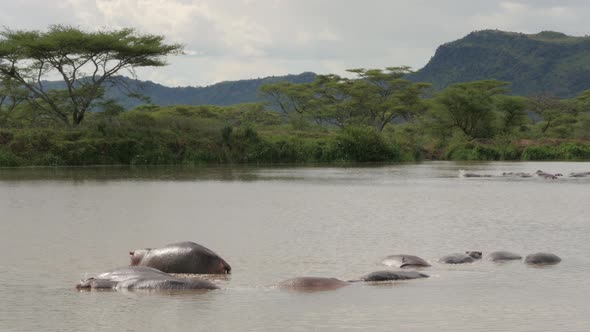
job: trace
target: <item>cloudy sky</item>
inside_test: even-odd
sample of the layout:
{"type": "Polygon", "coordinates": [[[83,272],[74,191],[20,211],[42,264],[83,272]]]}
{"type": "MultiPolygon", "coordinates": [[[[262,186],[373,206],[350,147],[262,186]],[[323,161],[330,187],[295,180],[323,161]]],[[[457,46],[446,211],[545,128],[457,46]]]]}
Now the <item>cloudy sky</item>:
{"type": "Polygon", "coordinates": [[[186,54],[169,58],[167,67],[139,71],[139,78],[171,86],[202,86],[225,80],[233,80],[312,71],[318,73],[343,73],[348,68],[376,68],[405,65],[418,69],[425,65],[440,44],[460,38],[474,30],[493,29],[533,33],[545,30],[559,31],[572,35],[590,35],[590,0],[326,0],[51,0],[1,0],[0,20],[3,26],[13,29],[43,29],[52,24],[67,24],[89,29],[133,27],[142,32],[164,35],[168,41],[185,44],[186,54]]]}

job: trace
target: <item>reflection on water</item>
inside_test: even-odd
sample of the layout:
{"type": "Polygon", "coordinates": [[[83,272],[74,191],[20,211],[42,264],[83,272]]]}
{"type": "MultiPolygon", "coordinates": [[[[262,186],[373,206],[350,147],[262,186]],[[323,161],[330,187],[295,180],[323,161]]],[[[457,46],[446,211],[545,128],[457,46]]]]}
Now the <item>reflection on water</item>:
{"type": "Polygon", "coordinates": [[[586,296],[590,291],[588,203],[590,199],[590,178],[562,178],[550,181],[540,178],[459,178],[460,169],[471,173],[500,175],[504,172],[534,172],[539,169],[552,173],[589,172],[590,163],[469,163],[431,162],[418,164],[279,167],[260,166],[176,167],[2,168],[0,172],[0,249],[4,253],[0,266],[0,331],[163,330],[307,330],[516,331],[587,331],[590,324],[586,296]],[[76,292],[73,287],[82,277],[127,264],[129,249],[159,246],[183,240],[197,241],[216,252],[232,265],[232,275],[211,278],[221,289],[203,293],[103,292],[76,292]],[[421,256],[433,266],[419,270],[431,278],[382,284],[357,283],[332,291],[308,293],[283,292],[276,287],[277,282],[298,276],[334,277],[346,281],[370,272],[388,269],[379,262],[388,255],[405,253],[421,256]],[[519,261],[500,264],[485,260],[486,252],[506,250],[524,255],[535,252],[554,252],[564,260],[558,265],[540,268],[530,267],[519,261]],[[443,255],[470,250],[484,251],[484,260],[464,265],[447,265],[437,262],[443,255]]]}

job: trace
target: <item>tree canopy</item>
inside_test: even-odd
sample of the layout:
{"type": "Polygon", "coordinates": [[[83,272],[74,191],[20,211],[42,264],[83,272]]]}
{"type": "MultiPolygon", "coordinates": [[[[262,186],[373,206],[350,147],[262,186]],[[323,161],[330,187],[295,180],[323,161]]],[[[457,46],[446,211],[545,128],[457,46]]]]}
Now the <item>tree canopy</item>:
{"type": "Polygon", "coordinates": [[[133,75],[135,68],[165,66],[164,56],[181,53],[183,48],[181,44],[165,44],[163,36],[137,33],[134,29],[106,30],[88,32],[75,27],[60,25],[53,25],[46,31],[4,30],[0,32],[0,75],[3,81],[15,82],[29,92],[28,102],[38,110],[66,124],[76,126],[82,122],[87,111],[92,107],[92,103],[103,96],[105,81],[124,70],[133,75]],[[44,80],[56,76],[60,77],[66,85],[66,91],[56,91],[44,87],[44,80]]]}
{"type": "Polygon", "coordinates": [[[467,137],[474,138],[491,138],[494,134],[494,124],[498,116],[496,112],[496,97],[506,92],[506,87],[509,83],[493,80],[487,80],[473,82],[456,84],[449,87],[437,95],[435,99],[438,104],[438,108],[439,112],[435,114],[440,122],[445,123],[450,127],[456,128],[462,131],[467,137]]]}
{"type": "Polygon", "coordinates": [[[279,108],[287,116],[295,114],[313,119],[317,122],[331,124],[341,127],[348,125],[364,125],[371,126],[380,132],[396,118],[409,121],[426,108],[421,97],[430,85],[426,83],[414,83],[404,78],[410,71],[409,67],[391,67],[384,70],[378,69],[352,69],[348,71],[357,75],[355,79],[344,78],[337,75],[319,75],[313,83],[299,84],[284,82],[262,86],[261,91],[274,106],[279,108]]]}

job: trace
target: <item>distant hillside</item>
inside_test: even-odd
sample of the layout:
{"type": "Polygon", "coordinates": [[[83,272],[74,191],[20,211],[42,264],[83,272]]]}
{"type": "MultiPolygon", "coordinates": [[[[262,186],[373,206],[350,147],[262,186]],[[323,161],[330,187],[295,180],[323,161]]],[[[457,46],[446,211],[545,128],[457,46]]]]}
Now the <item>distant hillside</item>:
{"type": "Polygon", "coordinates": [[[564,98],[572,97],[590,88],[590,37],[573,37],[557,32],[546,31],[536,34],[529,34],[506,32],[495,30],[485,30],[471,33],[462,39],[441,45],[426,66],[411,76],[412,80],[433,83],[434,90],[440,90],[453,83],[487,79],[496,79],[511,82],[512,93],[522,95],[550,94],[564,98]]]}
{"type": "MultiPolygon", "coordinates": [[[[228,105],[261,101],[258,95],[258,90],[262,85],[282,81],[286,81],[294,83],[308,83],[315,79],[316,74],[309,72],[305,72],[297,75],[275,76],[263,78],[255,79],[222,82],[205,87],[168,87],[149,81],[134,80],[126,77],[117,77],[123,84],[124,89],[107,84],[106,97],[115,99],[126,108],[129,109],[144,103],[136,98],[129,98],[126,93],[130,92],[137,93],[149,97],[152,103],[162,106],[183,104],[188,105],[228,105]]],[[[66,85],[62,82],[54,81],[44,83],[51,89],[64,89],[66,85]]]]}

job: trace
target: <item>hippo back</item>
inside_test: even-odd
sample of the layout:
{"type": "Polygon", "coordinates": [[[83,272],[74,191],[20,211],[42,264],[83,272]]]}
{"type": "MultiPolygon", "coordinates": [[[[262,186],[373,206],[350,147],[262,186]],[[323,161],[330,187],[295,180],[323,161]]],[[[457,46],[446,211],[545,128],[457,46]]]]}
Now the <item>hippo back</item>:
{"type": "Polygon", "coordinates": [[[348,285],[349,283],[345,281],[334,278],[316,277],[299,277],[281,281],[278,286],[281,288],[308,290],[327,290],[336,289],[348,285]]]}
{"type": "Polygon", "coordinates": [[[167,273],[213,274],[220,274],[229,272],[231,268],[229,264],[211,250],[194,242],[181,242],[168,245],[162,248],[153,249],[145,255],[138,265],[143,266],[151,267],[167,273]]]}
{"type": "Polygon", "coordinates": [[[526,257],[525,259],[525,263],[533,265],[552,265],[557,264],[561,262],[561,258],[554,254],[550,253],[534,253],[536,254],[531,254],[526,257]]]}
{"type": "Polygon", "coordinates": [[[384,281],[406,280],[410,279],[425,278],[429,277],[428,275],[415,271],[377,271],[365,275],[360,277],[360,280],[373,282],[384,281]]]}
{"type": "Polygon", "coordinates": [[[76,287],[79,289],[92,289],[141,290],[145,289],[154,290],[178,290],[201,289],[217,289],[218,287],[213,283],[206,280],[190,278],[180,278],[166,273],[153,268],[141,266],[131,266],[127,267],[122,267],[110,270],[100,274],[93,278],[89,278],[80,282],[76,287]]]}
{"type": "Polygon", "coordinates": [[[472,257],[466,254],[462,254],[456,253],[458,254],[453,254],[445,256],[440,259],[440,262],[448,264],[456,264],[471,263],[475,261],[476,260],[472,257]]]}
{"type": "Polygon", "coordinates": [[[400,254],[398,255],[391,255],[382,260],[382,264],[389,266],[393,266],[401,268],[410,267],[427,267],[432,266],[423,259],[417,256],[411,255],[400,254]]]}
{"type": "Polygon", "coordinates": [[[522,256],[519,255],[511,252],[505,251],[495,251],[497,252],[493,252],[488,255],[489,260],[496,262],[508,261],[513,260],[521,260],[522,256]]]}

